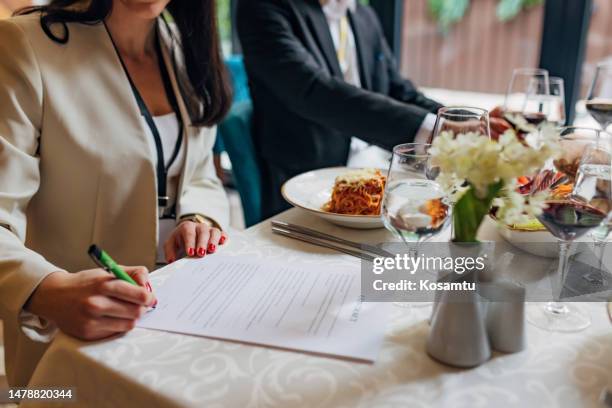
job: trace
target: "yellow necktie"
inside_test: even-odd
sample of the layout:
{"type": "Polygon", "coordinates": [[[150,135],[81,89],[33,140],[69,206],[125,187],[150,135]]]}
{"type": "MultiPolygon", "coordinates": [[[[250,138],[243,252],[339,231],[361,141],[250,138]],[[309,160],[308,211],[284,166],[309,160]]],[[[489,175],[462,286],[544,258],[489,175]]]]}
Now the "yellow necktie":
{"type": "Polygon", "coordinates": [[[339,26],[339,42],[337,52],[337,56],[340,66],[343,71],[346,71],[348,64],[347,57],[349,45],[349,23],[346,15],[340,19],[339,26]]]}

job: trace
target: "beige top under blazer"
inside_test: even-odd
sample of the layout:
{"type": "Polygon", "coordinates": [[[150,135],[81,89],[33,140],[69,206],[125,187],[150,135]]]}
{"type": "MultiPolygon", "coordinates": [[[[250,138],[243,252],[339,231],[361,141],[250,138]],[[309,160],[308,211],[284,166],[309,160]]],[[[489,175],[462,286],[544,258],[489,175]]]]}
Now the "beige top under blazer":
{"type": "MultiPolygon", "coordinates": [[[[125,74],[104,25],[69,24],[69,42],[63,45],[49,39],[41,27],[38,13],[0,21],[0,226],[0,319],[4,320],[4,338],[8,379],[13,386],[26,384],[46,345],[32,340],[21,331],[19,316],[24,304],[42,279],[53,271],[64,270],[74,272],[94,267],[87,255],[88,246],[94,242],[106,249],[122,264],[154,267],[156,256],[157,220],[156,173],[137,104],[125,74]]],[[[228,203],[221,184],[215,175],[211,151],[215,138],[215,128],[200,128],[191,126],[171,61],[171,50],[177,53],[176,40],[158,20],[164,60],[171,76],[185,127],[186,158],[177,193],[177,216],[193,213],[203,214],[226,227],[228,220],[228,203]]],[[[53,31],[63,32],[60,24],[53,31]]]]}

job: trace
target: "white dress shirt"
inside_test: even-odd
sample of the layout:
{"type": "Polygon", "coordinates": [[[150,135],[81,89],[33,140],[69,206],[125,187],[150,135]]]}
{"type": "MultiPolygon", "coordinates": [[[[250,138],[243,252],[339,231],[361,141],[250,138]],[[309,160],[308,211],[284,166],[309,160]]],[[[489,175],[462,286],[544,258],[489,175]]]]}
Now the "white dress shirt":
{"type": "MultiPolygon", "coordinates": [[[[160,135],[164,157],[164,165],[168,166],[173,154],[178,137],[179,125],[176,114],[173,112],[168,114],[152,117],[160,135]]],[[[185,144],[183,140],[181,144],[177,157],[168,169],[166,181],[166,189],[169,200],[167,209],[171,210],[176,202],[176,198],[181,174],[185,159],[185,144]]],[[[174,218],[166,218],[160,217],[158,224],[158,228],[157,263],[165,263],[165,256],[163,248],[164,244],[176,226],[176,222],[174,218]]],[[[142,117],[142,119],[152,157],[156,167],[157,164],[157,153],[153,136],[149,127],[142,117]]]]}
{"type": "MultiPolygon", "coordinates": [[[[354,12],[357,5],[355,0],[322,0],[322,8],[327,20],[338,58],[339,65],[346,82],[357,87],[361,87],[361,83],[357,49],[355,37],[348,19],[348,10],[354,12]]],[[[348,167],[368,167],[387,168],[390,160],[390,152],[377,146],[371,145],[357,137],[352,137],[348,163],[348,167]]],[[[433,130],[436,120],[436,115],[428,113],[423,121],[414,141],[418,143],[425,143],[433,130]]]]}

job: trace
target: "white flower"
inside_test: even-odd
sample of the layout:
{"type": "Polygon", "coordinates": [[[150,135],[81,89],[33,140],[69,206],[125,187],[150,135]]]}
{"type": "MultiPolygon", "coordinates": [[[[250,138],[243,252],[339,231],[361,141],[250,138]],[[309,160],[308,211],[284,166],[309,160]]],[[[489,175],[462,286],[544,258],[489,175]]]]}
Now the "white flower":
{"type": "Polygon", "coordinates": [[[516,179],[521,176],[533,174],[552,158],[557,157],[560,151],[559,135],[553,126],[546,125],[541,128],[539,137],[535,147],[522,142],[513,130],[506,131],[497,142],[474,132],[456,135],[451,132],[442,132],[434,141],[430,151],[433,164],[440,167],[439,181],[444,188],[456,196],[450,199],[455,202],[466,189],[457,187],[467,182],[474,188],[477,196],[484,197],[487,193],[490,185],[502,181],[505,187],[493,204],[499,207],[498,218],[509,224],[521,223],[538,214],[541,209],[543,197],[535,196],[523,196],[516,191],[516,179]]]}
{"type": "Polygon", "coordinates": [[[537,127],[531,124],[527,121],[523,115],[519,114],[505,113],[504,118],[514,125],[517,128],[526,133],[531,133],[537,131],[537,127]]]}
{"type": "Polygon", "coordinates": [[[541,213],[546,195],[545,193],[539,193],[531,196],[523,195],[517,192],[515,182],[504,187],[499,197],[494,200],[493,206],[497,207],[496,218],[507,225],[523,224],[528,222],[541,213]]]}

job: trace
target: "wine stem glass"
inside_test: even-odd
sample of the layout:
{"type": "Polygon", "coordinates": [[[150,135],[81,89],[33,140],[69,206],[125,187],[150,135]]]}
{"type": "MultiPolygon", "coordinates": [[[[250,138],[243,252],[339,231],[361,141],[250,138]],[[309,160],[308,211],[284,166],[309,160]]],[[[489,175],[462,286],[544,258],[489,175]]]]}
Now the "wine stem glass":
{"type": "MultiPolygon", "coordinates": [[[[533,307],[528,309],[527,320],[532,324],[538,327],[557,332],[575,332],[583,330],[590,326],[591,322],[590,316],[577,307],[566,302],[554,301],[549,301],[542,307],[533,307]]],[[[570,262],[570,249],[572,241],[568,241],[559,239],[559,256],[558,273],[560,280],[559,299],[562,295],[565,281],[569,270],[570,262]]]]}
{"type": "MultiPolygon", "coordinates": [[[[559,258],[558,273],[560,277],[560,286],[559,297],[561,297],[563,289],[563,285],[565,281],[569,267],[569,258],[570,242],[563,240],[559,240],[559,258]]],[[[565,315],[569,313],[569,309],[565,304],[561,302],[552,301],[547,303],[546,307],[548,311],[552,313],[560,316],[565,315]]]]}
{"type": "Polygon", "coordinates": [[[598,265],[596,269],[583,276],[583,278],[592,285],[599,287],[606,287],[608,282],[605,276],[604,265],[603,263],[605,254],[606,242],[609,231],[609,225],[610,221],[606,220],[600,227],[591,233],[593,240],[594,251],[598,261],[598,265]]]}
{"type": "Polygon", "coordinates": [[[564,80],[559,77],[550,77],[549,79],[551,104],[548,121],[555,124],[559,127],[564,126],[566,122],[565,99],[564,80]]]}
{"type": "MultiPolygon", "coordinates": [[[[419,254],[419,249],[420,243],[427,241],[431,236],[417,236],[412,239],[408,239],[404,234],[400,234],[401,239],[408,248],[408,256],[413,259],[417,258],[419,254]]],[[[393,303],[395,306],[408,309],[413,308],[421,308],[426,307],[431,305],[431,302],[408,302],[398,301],[393,303]]]]}
{"type": "Polygon", "coordinates": [[[586,107],[588,112],[605,131],[612,122],[612,62],[608,61],[604,61],[597,64],[594,76],[587,94],[586,101],[586,107]]]}
{"type": "MultiPolygon", "coordinates": [[[[612,188],[611,184],[612,162],[612,136],[606,132],[598,132],[595,144],[588,149],[588,154],[599,156],[597,160],[590,160],[600,165],[604,165],[604,170],[599,169],[597,172],[599,179],[598,183],[595,183],[595,192],[587,190],[587,197],[594,196],[598,199],[607,198],[612,203],[612,188]],[[607,184],[608,186],[607,190],[603,187],[607,184]]],[[[612,226],[612,212],[608,211],[609,213],[601,224],[590,232],[590,236],[593,240],[593,248],[598,261],[597,267],[592,267],[588,274],[583,275],[583,279],[593,286],[595,290],[604,288],[607,285],[606,272],[604,268],[604,261],[606,241],[612,226]]],[[[577,187],[581,184],[577,182],[577,187]]]]}
{"type": "Polygon", "coordinates": [[[605,254],[605,248],[606,244],[605,240],[595,240],[594,244],[595,248],[596,255],[598,259],[598,269],[599,273],[594,277],[592,272],[584,277],[589,278],[590,276],[589,282],[599,286],[603,286],[607,284],[607,281],[604,274],[603,262],[603,258],[605,254]]]}
{"type": "MultiPolygon", "coordinates": [[[[456,135],[462,133],[478,133],[484,137],[491,138],[490,122],[489,111],[481,108],[466,106],[447,106],[439,109],[430,142],[431,143],[443,132],[448,131],[452,132],[456,135]]],[[[452,214],[455,203],[453,199],[449,199],[449,217],[452,221],[452,214]]],[[[454,236],[454,224],[451,220],[449,224],[451,241],[454,236]]]]}
{"type": "MultiPolygon", "coordinates": [[[[418,239],[415,241],[410,241],[402,238],[404,242],[408,247],[408,254],[410,258],[415,259],[419,256],[419,246],[421,242],[425,242],[428,238],[426,237],[422,239],[418,239]]],[[[404,308],[422,308],[430,306],[432,302],[423,302],[425,301],[417,302],[402,302],[399,301],[392,303],[396,306],[404,308]]]]}
{"type": "MultiPolygon", "coordinates": [[[[442,188],[435,180],[440,172],[432,165],[429,151],[431,144],[415,143],[408,143],[394,147],[386,183],[382,206],[381,216],[386,228],[401,240],[407,246],[409,257],[414,258],[418,256],[420,243],[427,240],[441,232],[446,226],[448,218],[448,206],[445,200],[445,193],[442,188]]],[[[418,302],[392,302],[397,306],[408,308],[417,303],[421,306],[427,305],[418,302]]]]}
{"type": "MultiPolygon", "coordinates": [[[[542,213],[537,219],[555,236],[559,239],[559,262],[558,273],[560,281],[559,300],[562,296],[568,276],[570,259],[569,254],[571,242],[587,233],[592,233],[600,228],[605,227],[611,213],[612,203],[612,190],[610,190],[610,150],[607,146],[609,139],[602,139],[598,136],[594,138],[584,138],[578,133],[574,132],[561,138],[563,154],[552,162],[555,173],[562,173],[571,183],[571,192],[560,198],[553,198],[547,201],[542,213]]],[[[578,307],[566,302],[562,303],[558,302],[548,302],[544,308],[530,309],[528,313],[528,320],[538,327],[552,331],[565,332],[581,331],[590,325],[590,316],[578,307]]],[[[540,174],[551,174],[551,169],[546,169],[540,174]]],[[[533,193],[538,192],[541,185],[534,188],[533,193]]],[[[545,182],[544,188],[549,188],[545,182]]]]}
{"type": "Polygon", "coordinates": [[[550,84],[548,71],[543,69],[518,68],[513,70],[513,74],[506,93],[504,104],[504,111],[509,113],[520,114],[534,125],[538,126],[542,121],[546,119],[550,111],[550,84]]]}

